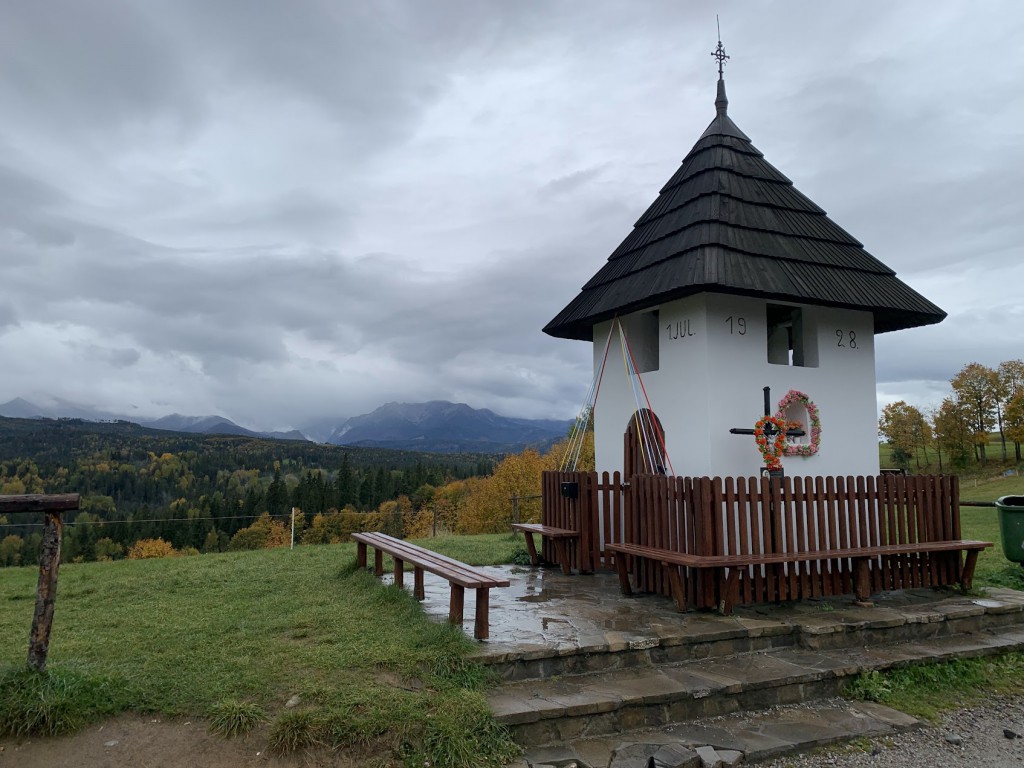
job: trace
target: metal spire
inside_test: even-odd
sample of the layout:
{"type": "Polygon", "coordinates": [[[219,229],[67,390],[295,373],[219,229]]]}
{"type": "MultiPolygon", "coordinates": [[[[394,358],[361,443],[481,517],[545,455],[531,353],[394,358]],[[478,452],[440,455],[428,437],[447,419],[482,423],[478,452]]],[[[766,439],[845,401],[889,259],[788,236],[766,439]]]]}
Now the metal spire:
{"type": "Polygon", "coordinates": [[[724,66],[730,58],[725,52],[724,46],[721,41],[720,26],[717,14],[716,15],[716,25],[718,29],[719,38],[716,50],[710,54],[718,61],[718,66],[719,78],[717,88],[717,97],[715,103],[717,115],[725,115],[727,112],[728,100],[726,95],[724,79],[724,66]]]}
{"type": "Polygon", "coordinates": [[[724,65],[730,58],[725,52],[721,39],[719,18],[716,14],[716,25],[718,28],[718,37],[719,37],[716,50],[710,54],[718,61],[718,67],[719,79],[722,80],[724,73],[724,65]]]}

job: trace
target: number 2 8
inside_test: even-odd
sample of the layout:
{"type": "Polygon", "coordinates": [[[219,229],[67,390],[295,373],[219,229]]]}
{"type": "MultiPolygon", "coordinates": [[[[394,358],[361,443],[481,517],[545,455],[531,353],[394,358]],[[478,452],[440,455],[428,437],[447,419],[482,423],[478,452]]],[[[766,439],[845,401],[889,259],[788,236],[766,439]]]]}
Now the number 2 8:
{"type": "Polygon", "coordinates": [[[837,329],[835,333],[838,339],[837,346],[843,348],[847,347],[851,349],[857,349],[858,345],[855,330],[845,331],[837,329]]]}

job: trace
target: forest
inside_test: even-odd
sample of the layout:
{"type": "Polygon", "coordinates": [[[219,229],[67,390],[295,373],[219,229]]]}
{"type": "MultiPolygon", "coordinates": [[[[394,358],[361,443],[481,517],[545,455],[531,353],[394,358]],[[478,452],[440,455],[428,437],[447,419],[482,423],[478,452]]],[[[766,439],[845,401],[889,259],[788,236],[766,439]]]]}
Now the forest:
{"type": "MultiPolygon", "coordinates": [[[[349,531],[380,522],[366,515],[410,514],[434,503],[435,489],[492,473],[496,457],[483,454],[429,454],[222,435],[209,436],[147,429],[128,422],[91,422],[69,419],[0,419],[0,494],[49,493],[81,493],[81,510],[68,519],[62,557],[65,561],[107,559],[129,556],[136,543],[160,540],[177,551],[204,552],[264,545],[268,536],[279,538],[295,506],[300,537],[328,539],[344,535],[326,529],[325,521],[343,516],[349,531]],[[311,530],[318,515],[319,530],[311,530]]],[[[23,514],[0,517],[0,567],[34,562],[38,557],[41,523],[37,516],[23,514]]]]}

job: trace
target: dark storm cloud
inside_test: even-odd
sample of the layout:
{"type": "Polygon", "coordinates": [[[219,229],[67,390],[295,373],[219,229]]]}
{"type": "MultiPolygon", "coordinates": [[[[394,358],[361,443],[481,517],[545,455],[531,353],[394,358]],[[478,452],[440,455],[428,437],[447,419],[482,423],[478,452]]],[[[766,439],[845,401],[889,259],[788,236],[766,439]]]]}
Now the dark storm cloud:
{"type": "Polygon", "coordinates": [[[1003,289],[1021,282],[1019,244],[1024,237],[1020,101],[1012,98],[1024,77],[1024,13],[1008,1],[972,11],[955,4],[907,3],[879,10],[849,1],[710,9],[669,2],[518,3],[473,1],[356,3],[57,0],[47,3],[6,3],[0,43],[0,351],[6,366],[0,399],[41,392],[126,413],[220,412],[253,426],[286,427],[318,414],[357,414],[388,400],[457,399],[516,415],[569,417],[577,408],[591,377],[589,345],[548,338],[540,332],[625,237],[714,114],[714,12],[722,13],[731,114],[775,166],[902,278],[951,313],[943,325],[879,338],[877,370],[882,394],[929,399],[964,362],[1019,358],[1020,302],[1003,289]],[[72,381],[58,374],[71,364],[81,373],[72,381]]]}

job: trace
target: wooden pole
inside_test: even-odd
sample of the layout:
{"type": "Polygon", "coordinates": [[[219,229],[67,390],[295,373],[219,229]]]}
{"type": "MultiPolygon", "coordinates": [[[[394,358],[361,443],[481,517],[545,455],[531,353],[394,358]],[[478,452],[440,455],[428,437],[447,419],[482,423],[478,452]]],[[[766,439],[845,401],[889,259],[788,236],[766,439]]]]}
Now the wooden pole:
{"type": "Polygon", "coordinates": [[[40,569],[35,606],[29,640],[28,657],[29,666],[40,671],[45,670],[56,596],[63,523],[60,513],[79,509],[80,495],[76,493],[49,495],[41,494],[0,496],[0,513],[42,512],[45,516],[40,558],[40,569]]]}
{"type": "Polygon", "coordinates": [[[72,494],[46,495],[41,494],[21,495],[8,495],[0,496],[0,513],[39,512],[69,511],[79,509],[80,495],[76,493],[72,494]]]}
{"type": "Polygon", "coordinates": [[[36,601],[29,641],[28,660],[29,666],[39,671],[45,670],[56,597],[63,523],[60,511],[46,511],[40,558],[40,568],[36,601]]]}

